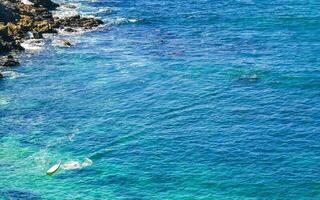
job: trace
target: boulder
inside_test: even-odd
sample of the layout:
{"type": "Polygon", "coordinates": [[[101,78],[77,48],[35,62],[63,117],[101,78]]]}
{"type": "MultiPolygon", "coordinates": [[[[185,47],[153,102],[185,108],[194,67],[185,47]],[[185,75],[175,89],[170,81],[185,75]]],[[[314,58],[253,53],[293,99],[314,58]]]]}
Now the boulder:
{"type": "Polygon", "coordinates": [[[18,40],[24,37],[24,35],[22,31],[21,32],[21,27],[18,25],[14,24],[10,22],[7,24],[8,34],[8,35],[12,37],[17,40],[18,40]]]}
{"type": "Polygon", "coordinates": [[[58,23],[60,27],[72,27],[70,28],[80,27],[88,29],[99,26],[99,25],[103,24],[102,20],[94,18],[80,17],[80,15],[75,15],[77,16],[73,16],[61,19],[57,19],[57,23],[58,23]]]}
{"type": "Polygon", "coordinates": [[[8,55],[4,63],[3,62],[3,66],[10,67],[16,66],[20,65],[20,63],[14,59],[15,58],[11,55],[8,55]]]}
{"type": "Polygon", "coordinates": [[[31,17],[26,15],[21,15],[21,18],[17,24],[20,25],[21,29],[22,29],[26,31],[32,30],[31,29],[33,25],[33,21],[31,17]]]}
{"type": "Polygon", "coordinates": [[[11,51],[19,51],[23,50],[23,47],[18,44],[17,43],[13,41],[14,42],[8,42],[0,39],[0,54],[7,53],[11,51]]]}
{"type": "Polygon", "coordinates": [[[45,20],[41,21],[38,21],[34,23],[34,28],[32,29],[36,32],[41,33],[56,33],[56,30],[53,29],[52,25],[49,21],[45,20]]]}

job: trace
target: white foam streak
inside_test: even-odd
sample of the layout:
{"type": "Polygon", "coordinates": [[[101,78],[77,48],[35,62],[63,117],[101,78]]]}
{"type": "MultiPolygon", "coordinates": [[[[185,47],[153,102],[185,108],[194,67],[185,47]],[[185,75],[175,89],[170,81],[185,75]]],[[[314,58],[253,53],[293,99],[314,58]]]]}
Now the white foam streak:
{"type": "Polygon", "coordinates": [[[21,46],[27,50],[33,51],[37,51],[41,50],[44,46],[44,41],[40,39],[31,39],[27,40],[22,43],[21,42],[21,46]]]}
{"type": "Polygon", "coordinates": [[[90,158],[85,158],[85,161],[81,163],[78,161],[69,161],[61,165],[62,169],[69,170],[81,169],[92,165],[93,164],[92,160],[88,159],[90,158]]]}

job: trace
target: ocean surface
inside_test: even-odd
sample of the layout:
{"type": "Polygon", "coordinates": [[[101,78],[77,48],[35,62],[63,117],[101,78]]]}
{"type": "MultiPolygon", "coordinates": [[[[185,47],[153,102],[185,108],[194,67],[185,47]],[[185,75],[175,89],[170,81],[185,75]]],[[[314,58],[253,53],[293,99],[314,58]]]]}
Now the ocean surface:
{"type": "Polygon", "coordinates": [[[89,200],[199,200],[320,200],[320,3],[314,0],[160,0],[107,0],[69,1],[78,9],[71,9],[64,6],[56,15],[71,15],[78,12],[84,15],[93,15],[103,20],[105,25],[92,31],[75,34],[62,33],[56,36],[48,36],[42,43],[26,44],[27,51],[19,56],[21,67],[4,70],[6,79],[0,81],[0,199],[89,200]],[[60,160],[63,166],[52,176],[46,176],[46,171],[60,160]],[[69,49],[58,45],[60,39],[68,39],[75,45],[69,49]]]}

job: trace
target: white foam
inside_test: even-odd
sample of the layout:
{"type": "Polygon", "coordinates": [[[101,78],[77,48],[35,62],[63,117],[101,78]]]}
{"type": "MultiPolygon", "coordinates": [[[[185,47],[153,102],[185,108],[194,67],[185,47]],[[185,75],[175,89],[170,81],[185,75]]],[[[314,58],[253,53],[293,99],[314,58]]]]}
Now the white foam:
{"type": "Polygon", "coordinates": [[[109,7],[104,7],[106,8],[102,8],[98,10],[98,13],[110,13],[114,10],[113,9],[109,7]]]}
{"type": "Polygon", "coordinates": [[[53,11],[53,15],[54,17],[63,18],[69,17],[73,16],[78,15],[79,11],[78,12],[79,6],[79,4],[75,3],[72,3],[68,4],[64,4],[58,7],[57,10],[53,11]]]}
{"type": "Polygon", "coordinates": [[[44,44],[44,40],[40,39],[30,39],[28,40],[27,40],[22,43],[21,44],[22,47],[26,49],[25,50],[35,51],[39,51],[39,50],[43,49],[45,42],[44,44]]]}
{"type": "Polygon", "coordinates": [[[30,5],[34,5],[34,3],[33,3],[28,0],[23,0],[21,1],[23,4],[30,5]]]}
{"type": "Polygon", "coordinates": [[[24,76],[22,75],[24,74],[13,71],[5,71],[1,72],[6,78],[13,79],[20,77],[24,76]]]}
{"type": "Polygon", "coordinates": [[[112,25],[117,25],[129,23],[136,23],[140,20],[136,19],[132,18],[133,19],[122,17],[114,17],[116,18],[111,18],[107,19],[107,24],[112,25]]]}
{"type": "Polygon", "coordinates": [[[65,31],[65,30],[60,28],[59,30],[58,28],[58,33],[62,35],[79,35],[85,32],[86,32],[84,28],[79,27],[77,28],[71,28],[76,31],[72,32],[65,31]]]}
{"type": "Polygon", "coordinates": [[[66,46],[65,42],[70,42],[73,46],[74,44],[75,43],[68,40],[62,39],[55,39],[54,41],[53,39],[52,45],[56,47],[67,48],[71,47],[67,45],[66,46]]]}
{"type": "Polygon", "coordinates": [[[78,161],[69,161],[60,166],[64,169],[69,170],[80,169],[82,167],[80,162],[78,161]]]}
{"type": "Polygon", "coordinates": [[[82,167],[87,167],[92,165],[93,163],[93,161],[91,159],[87,158],[84,159],[86,160],[82,163],[82,167]]]}
{"type": "Polygon", "coordinates": [[[74,140],[75,134],[74,133],[68,136],[69,141],[73,142],[74,140]]]}
{"type": "Polygon", "coordinates": [[[61,165],[62,169],[69,170],[81,169],[92,165],[93,164],[92,160],[88,159],[90,158],[85,158],[85,161],[81,163],[82,162],[72,160],[65,163],[61,165]]]}
{"type": "Polygon", "coordinates": [[[9,101],[6,99],[0,99],[0,106],[4,106],[9,104],[9,101]]]}

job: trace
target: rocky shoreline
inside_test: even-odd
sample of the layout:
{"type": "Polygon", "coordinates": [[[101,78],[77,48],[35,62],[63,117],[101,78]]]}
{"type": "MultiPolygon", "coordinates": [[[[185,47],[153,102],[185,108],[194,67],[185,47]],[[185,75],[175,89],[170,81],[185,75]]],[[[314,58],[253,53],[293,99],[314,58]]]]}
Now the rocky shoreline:
{"type": "MultiPolygon", "coordinates": [[[[21,43],[29,39],[39,39],[43,38],[43,34],[50,33],[57,33],[58,28],[68,32],[76,32],[75,28],[91,29],[104,23],[100,20],[95,18],[83,17],[79,15],[63,18],[54,17],[52,12],[60,6],[60,5],[49,0],[0,0],[0,67],[10,67],[19,65],[19,63],[14,57],[15,54],[24,50],[21,43]]],[[[4,76],[0,72],[0,78],[4,78],[4,76]]]]}

